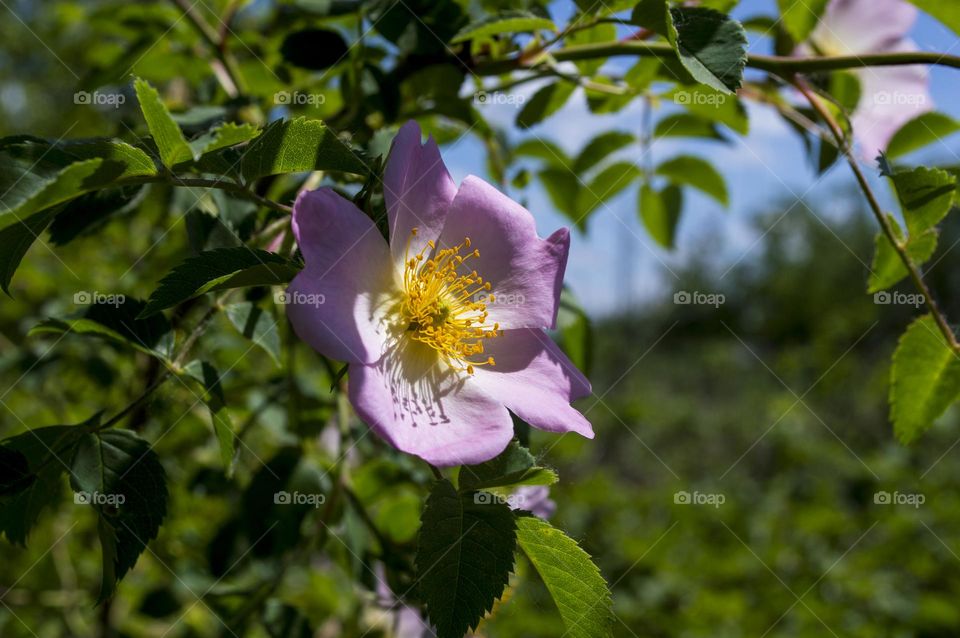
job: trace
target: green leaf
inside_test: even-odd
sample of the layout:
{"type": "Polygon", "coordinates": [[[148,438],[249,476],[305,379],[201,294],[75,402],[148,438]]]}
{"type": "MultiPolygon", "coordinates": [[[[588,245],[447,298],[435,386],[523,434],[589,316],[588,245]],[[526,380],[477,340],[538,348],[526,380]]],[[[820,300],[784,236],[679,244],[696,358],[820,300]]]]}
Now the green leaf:
{"type": "Polygon", "coordinates": [[[278,322],[268,313],[258,306],[250,302],[242,302],[226,306],[224,310],[232,325],[243,335],[265,350],[278,365],[280,357],[280,341],[277,326],[278,322]]]}
{"type": "Polygon", "coordinates": [[[250,124],[237,124],[229,122],[220,125],[188,143],[194,156],[198,158],[203,155],[217,150],[250,141],[260,135],[261,130],[250,124]]]}
{"type": "Polygon", "coordinates": [[[909,0],[916,6],[933,17],[952,30],[958,35],[960,35],[960,4],[955,3],[942,0],[909,0]]]}
{"type": "Polygon", "coordinates": [[[725,206],[729,205],[729,199],[724,179],[708,161],[695,156],[678,156],[662,163],[656,169],[656,174],[669,178],[672,182],[690,186],[703,192],[725,206]]]}
{"type": "Polygon", "coordinates": [[[652,29],[667,39],[676,51],[679,61],[695,80],[724,93],[732,93],[740,87],[746,60],[747,37],[743,26],[738,22],[719,12],[709,8],[681,6],[669,7],[666,0],[642,0],[634,9],[631,20],[635,24],[652,29]]]}
{"type": "Polygon", "coordinates": [[[267,126],[260,135],[245,148],[240,165],[240,173],[247,183],[265,176],[319,170],[334,170],[363,175],[369,171],[363,158],[354,151],[320,120],[313,120],[301,117],[291,120],[276,121],[267,126]]]}
{"type": "Polygon", "coordinates": [[[706,121],[721,124],[742,135],[746,135],[749,131],[749,122],[746,110],[737,96],[728,94],[703,85],[677,87],[668,93],[664,97],[683,107],[690,113],[706,121]]]}
{"type": "Polygon", "coordinates": [[[461,491],[472,491],[497,487],[528,485],[550,485],[558,481],[556,471],[536,465],[536,461],[527,449],[513,440],[500,455],[482,464],[462,467],[459,476],[459,487],[461,491]]]}
{"type": "Polygon", "coordinates": [[[517,116],[516,125],[522,129],[527,129],[539,123],[563,107],[576,88],[574,83],[561,80],[540,88],[524,106],[517,116]]]}
{"type": "Polygon", "coordinates": [[[194,257],[189,258],[169,272],[160,282],[157,288],[151,295],[147,305],[140,316],[145,317],[207,292],[233,288],[268,285],[285,285],[299,272],[299,267],[289,260],[277,254],[242,246],[205,251],[194,257]]]}
{"type": "MultiPolygon", "coordinates": [[[[637,166],[629,162],[618,162],[606,167],[595,176],[587,186],[580,189],[577,195],[576,206],[577,217],[576,222],[581,228],[585,227],[588,215],[605,201],[614,196],[640,177],[640,171],[637,166]]],[[[570,175],[569,179],[577,180],[576,176],[570,175]]]]}
{"type": "Polygon", "coordinates": [[[155,538],[166,512],[168,494],[164,469],[150,444],[129,430],[106,430],[87,434],[79,441],[71,468],[71,486],[80,496],[81,501],[85,500],[97,511],[103,557],[103,579],[98,603],[112,596],[117,583],[133,567],[149,540],[155,538]]]}
{"type": "Polygon", "coordinates": [[[897,438],[905,444],[915,441],[960,395],[960,358],[950,347],[939,330],[932,316],[926,315],[913,322],[901,338],[894,354],[891,371],[890,402],[891,418],[897,438]]]}
{"type": "Polygon", "coordinates": [[[174,336],[169,321],[161,315],[139,318],[146,305],[142,300],[128,299],[121,295],[106,295],[104,303],[96,303],[90,292],[82,291],[74,295],[75,303],[90,305],[83,317],[71,319],[50,318],[41,322],[29,331],[28,336],[71,333],[100,338],[125,347],[129,347],[167,362],[173,356],[174,336]]]}
{"type": "Polygon", "coordinates": [[[551,165],[562,167],[569,167],[572,163],[563,150],[553,142],[536,137],[529,139],[523,141],[513,149],[513,154],[518,157],[529,157],[543,160],[551,165]]]}
{"type": "Polygon", "coordinates": [[[689,113],[678,113],[660,119],[654,129],[653,138],[670,137],[688,137],[703,138],[721,141],[727,141],[719,131],[713,122],[700,116],[689,113]]]}
{"type": "MultiPolygon", "coordinates": [[[[0,444],[6,458],[20,457],[27,465],[27,476],[22,476],[12,485],[8,485],[9,494],[0,507],[0,532],[9,542],[25,547],[28,535],[44,510],[53,505],[62,493],[62,474],[69,468],[76,444],[85,431],[84,425],[60,425],[37,428],[4,440],[0,444]]],[[[18,461],[21,471],[23,463],[18,461]]]]}
{"type": "Polygon", "coordinates": [[[636,138],[632,134],[621,131],[609,131],[596,136],[583,148],[575,160],[572,169],[576,175],[582,175],[605,159],[610,155],[633,142],[636,138]]]}
{"type": "Polygon", "coordinates": [[[517,541],[520,548],[534,566],[554,600],[566,628],[565,636],[572,638],[599,638],[610,636],[614,619],[610,592],[599,570],[588,555],[577,543],[542,519],[531,516],[517,516],[517,541]]]}
{"type": "Polygon", "coordinates": [[[829,0],[805,0],[801,2],[794,0],[777,0],[778,7],[781,15],[781,23],[794,42],[804,42],[816,26],[826,7],[829,0]]]}
{"type": "MultiPolygon", "coordinates": [[[[610,23],[602,23],[568,34],[564,39],[566,45],[573,46],[604,43],[616,41],[617,35],[616,27],[610,23]]],[[[582,76],[590,76],[596,73],[603,65],[605,61],[603,58],[574,61],[574,63],[582,76]]]]}
{"type": "Polygon", "coordinates": [[[109,188],[85,194],[69,202],[58,211],[50,227],[50,243],[57,246],[65,245],[79,236],[90,234],[105,224],[110,218],[130,212],[142,203],[148,189],[145,185],[131,185],[117,188],[109,188]]]}
{"type": "Polygon", "coordinates": [[[904,124],[892,137],[887,147],[886,154],[890,159],[895,159],[947,137],[960,129],[960,122],[945,114],[934,112],[929,112],[920,115],[904,124]]]}
{"type": "Polygon", "coordinates": [[[7,295],[12,297],[9,288],[13,276],[26,253],[33,243],[52,221],[56,213],[56,210],[49,209],[34,214],[0,230],[0,286],[7,295]]]}
{"type": "Polygon", "coordinates": [[[473,629],[502,593],[512,569],[516,544],[514,517],[507,505],[483,493],[459,494],[449,481],[443,480],[434,484],[422,515],[416,558],[417,581],[431,624],[436,628],[438,638],[461,638],[468,629],[473,629]]]}
{"type": "Polygon", "coordinates": [[[561,294],[560,305],[557,321],[557,340],[561,348],[575,366],[589,377],[592,368],[593,354],[593,327],[589,316],[577,301],[570,290],[564,287],[561,294]]]}
{"type": "Polygon", "coordinates": [[[537,172],[538,177],[546,190],[549,197],[554,206],[572,221],[578,223],[577,211],[575,207],[581,186],[577,178],[567,167],[550,167],[537,172]]]}
{"type": "Polygon", "coordinates": [[[899,201],[901,205],[909,235],[918,235],[937,224],[950,210],[956,189],[956,178],[946,171],[924,167],[920,167],[907,171],[896,171],[891,178],[899,201]]]}
{"type": "Polygon", "coordinates": [[[146,81],[137,77],[134,81],[134,86],[142,112],[146,121],[148,129],[156,144],[163,164],[168,167],[194,159],[193,151],[187,142],[180,128],[170,115],[157,90],[146,81]]]}
{"type": "Polygon", "coordinates": [[[647,231],[656,242],[665,248],[670,249],[674,247],[676,228],[679,221],[682,208],[682,190],[677,186],[672,184],[660,191],[653,189],[650,185],[645,183],[641,187],[638,201],[639,215],[647,231]]]}
{"type": "Polygon", "coordinates": [[[236,458],[236,438],[232,421],[226,409],[226,401],[222,386],[222,376],[213,365],[205,361],[193,360],[184,367],[184,372],[199,383],[202,389],[202,399],[209,409],[215,435],[217,439],[222,463],[228,477],[232,476],[235,468],[236,458]]]}
{"type": "MultiPolygon", "coordinates": [[[[872,294],[891,287],[908,275],[908,271],[884,233],[878,233],[875,239],[875,251],[870,275],[868,279],[868,293],[872,294]]],[[[904,247],[914,263],[920,266],[931,257],[936,248],[938,237],[937,229],[931,228],[915,237],[911,236],[904,247]]],[[[903,241],[903,234],[897,221],[890,216],[888,220],[899,240],[903,241]]]]}
{"type": "Polygon", "coordinates": [[[491,36],[507,33],[530,32],[545,30],[556,31],[556,27],[550,19],[522,10],[510,10],[487,16],[469,24],[460,30],[451,41],[451,45],[473,39],[487,38],[491,36]]]}

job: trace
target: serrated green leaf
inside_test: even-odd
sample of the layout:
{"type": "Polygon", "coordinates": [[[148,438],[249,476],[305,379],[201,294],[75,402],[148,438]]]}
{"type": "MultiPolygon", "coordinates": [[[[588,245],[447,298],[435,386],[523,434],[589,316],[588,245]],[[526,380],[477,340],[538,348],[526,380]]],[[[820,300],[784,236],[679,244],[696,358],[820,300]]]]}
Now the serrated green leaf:
{"type": "Polygon", "coordinates": [[[904,444],[914,441],[960,396],[960,358],[950,347],[939,330],[932,316],[926,315],[913,322],[902,336],[893,357],[891,371],[890,402],[891,418],[896,436],[904,444]]]}
{"type": "Polygon", "coordinates": [[[611,635],[614,619],[611,597],[607,584],[588,554],[573,540],[544,520],[531,516],[517,516],[517,541],[520,548],[534,566],[554,600],[566,628],[565,636],[572,638],[600,638],[611,635]]]}
{"type": "MultiPolygon", "coordinates": [[[[868,279],[868,293],[872,294],[891,287],[908,275],[908,271],[884,233],[878,233],[875,239],[875,251],[870,275],[868,279]]],[[[920,266],[930,258],[936,249],[938,237],[938,231],[932,227],[915,237],[910,237],[905,246],[907,252],[914,263],[920,266]]],[[[889,222],[899,240],[903,240],[903,234],[897,221],[890,216],[889,222]]]]}
{"type": "Polygon", "coordinates": [[[217,150],[247,142],[257,137],[260,133],[260,129],[250,124],[237,124],[228,122],[220,125],[197,138],[189,142],[194,157],[198,158],[203,155],[217,150]]]}
{"type": "Polygon", "coordinates": [[[262,348],[279,364],[280,354],[280,341],[277,329],[277,321],[268,313],[258,306],[250,302],[242,302],[226,306],[224,310],[231,323],[242,335],[251,340],[258,346],[262,348]]]}
{"type": "Polygon", "coordinates": [[[259,136],[246,147],[242,156],[239,172],[247,183],[264,176],[319,170],[334,170],[357,174],[365,174],[369,171],[365,161],[320,120],[313,120],[301,117],[291,120],[276,121],[267,126],[259,136]]]}
{"type": "Polygon", "coordinates": [[[920,167],[907,171],[895,171],[891,178],[900,204],[909,235],[918,235],[937,224],[950,210],[956,190],[956,178],[946,171],[924,167],[920,167]]]}
{"type": "Polygon", "coordinates": [[[20,479],[16,485],[10,486],[11,495],[7,497],[0,508],[0,532],[10,543],[25,546],[29,532],[38,520],[43,510],[53,505],[61,495],[63,474],[69,469],[76,444],[84,433],[89,421],[79,425],[61,425],[36,428],[19,435],[5,439],[0,444],[9,457],[11,453],[20,455],[27,463],[28,477],[20,479]]]}
{"type": "Polygon", "coordinates": [[[794,42],[799,43],[805,41],[816,26],[826,7],[829,0],[805,0],[801,2],[794,0],[777,0],[781,23],[794,42]]]}
{"type": "Polygon", "coordinates": [[[635,137],[629,133],[621,131],[608,131],[593,138],[581,151],[575,160],[572,169],[576,175],[582,175],[608,157],[608,156],[635,141],[635,137]]]}
{"type": "MultiPolygon", "coordinates": [[[[614,196],[640,177],[640,169],[635,165],[628,162],[617,162],[606,167],[595,176],[586,187],[581,187],[577,194],[576,205],[576,222],[581,228],[585,228],[587,216],[604,202],[614,196]]],[[[578,179],[572,174],[569,179],[578,179]]]]}
{"type": "Polygon", "coordinates": [[[195,159],[193,153],[178,124],[174,121],[156,89],[146,81],[137,77],[134,81],[134,86],[142,112],[147,124],[148,129],[157,147],[164,165],[171,168],[177,164],[195,159]]]}
{"type": "Polygon", "coordinates": [[[676,230],[682,209],[682,191],[677,185],[670,185],[661,191],[654,190],[650,185],[645,183],[641,187],[638,200],[639,216],[648,232],[655,241],[665,248],[670,249],[674,247],[676,230]]]}
{"type": "Polygon", "coordinates": [[[960,130],[960,122],[945,114],[934,112],[929,112],[920,115],[904,124],[893,136],[887,146],[886,154],[888,158],[895,159],[947,137],[960,130]]]}
{"type": "Polygon", "coordinates": [[[635,6],[631,19],[633,23],[653,30],[666,38],[676,51],[679,61],[695,80],[724,93],[732,93],[740,86],[746,61],[747,38],[742,24],[711,8],[682,6],[670,7],[665,0],[642,0],[635,6]]]}
{"type": "MultiPolygon", "coordinates": [[[[132,348],[158,358],[163,361],[168,361],[172,355],[174,335],[169,321],[161,315],[156,315],[143,319],[138,317],[145,307],[144,301],[117,296],[107,297],[112,303],[92,303],[82,317],[70,319],[49,318],[41,322],[29,331],[28,336],[47,334],[62,334],[68,332],[80,335],[98,337],[119,345],[132,348]]],[[[92,298],[89,292],[83,291],[75,294],[75,303],[90,304],[92,298]]]]}
{"type": "Polygon", "coordinates": [[[508,10],[484,17],[467,25],[458,32],[451,41],[453,45],[467,40],[484,38],[505,33],[532,32],[542,30],[556,31],[556,27],[551,20],[524,10],[508,10]]]}
{"type": "Polygon", "coordinates": [[[500,455],[482,464],[462,467],[459,476],[459,487],[461,491],[472,491],[497,487],[528,485],[551,485],[558,480],[556,472],[548,468],[538,466],[535,459],[526,448],[513,441],[500,455]]]}
{"type": "Polygon", "coordinates": [[[106,430],[85,434],[78,443],[71,467],[71,487],[86,498],[98,515],[103,556],[103,578],[99,599],[100,603],[113,595],[117,583],[132,568],[150,540],[156,537],[166,512],[168,494],[164,469],[149,443],[128,430],[106,430]]]}
{"type": "Polygon", "coordinates": [[[697,189],[708,195],[726,207],[730,203],[725,182],[722,176],[709,162],[699,157],[682,155],[661,163],[655,170],[656,174],[664,176],[676,184],[687,185],[697,189]]]}
{"type": "Polygon", "coordinates": [[[517,116],[516,125],[522,129],[527,129],[541,122],[564,106],[576,87],[573,83],[561,80],[547,85],[538,90],[525,104],[517,116]]]}
{"type": "Polygon", "coordinates": [[[460,495],[448,480],[437,481],[432,489],[422,515],[416,558],[417,581],[431,624],[436,628],[438,638],[461,638],[468,629],[475,628],[480,620],[502,594],[512,568],[516,543],[514,518],[508,506],[496,499],[477,498],[478,493],[460,495]]]}
{"type": "Polygon", "coordinates": [[[56,246],[63,246],[79,236],[91,233],[106,223],[110,218],[124,214],[133,210],[142,202],[148,189],[145,185],[132,185],[116,188],[109,188],[85,194],[69,202],[58,211],[50,227],[50,243],[56,246]]]}
{"type": "Polygon", "coordinates": [[[277,254],[242,246],[210,250],[189,258],[169,272],[161,281],[150,297],[146,307],[140,316],[145,317],[207,292],[234,288],[267,285],[286,285],[301,269],[289,260],[277,254]]]}

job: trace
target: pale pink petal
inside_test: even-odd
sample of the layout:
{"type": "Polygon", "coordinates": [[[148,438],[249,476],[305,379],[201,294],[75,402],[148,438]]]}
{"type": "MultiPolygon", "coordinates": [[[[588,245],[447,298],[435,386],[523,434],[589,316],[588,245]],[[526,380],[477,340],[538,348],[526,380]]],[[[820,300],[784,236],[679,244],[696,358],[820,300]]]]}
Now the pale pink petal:
{"type": "MultiPolygon", "coordinates": [[[[885,150],[893,134],[908,121],[934,108],[929,90],[928,71],[926,67],[919,65],[910,66],[866,68],[858,72],[861,88],[861,97],[851,119],[855,139],[859,145],[861,154],[867,161],[872,161],[881,150],[885,150]]],[[[908,40],[898,44],[897,51],[917,50],[908,40]]]]}
{"type": "Polygon", "coordinates": [[[594,436],[592,426],[580,412],[570,406],[571,401],[587,396],[591,393],[590,383],[543,330],[537,329],[505,330],[501,335],[485,341],[485,354],[495,357],[495,365],[476,366],[473,380],[488,394],[496,398],[519,417],[536,428],[556,433],[575,432],[589,438],[594,436]]]}
{"type": "Polygon", "coordinates": [[[832,55],[887,51],[909,32],[916,18],[917,9],[904,0],[832,0],[809,39],[826,53],[832,55]]]}
{"type": "MultiPolygon", "coordinates": [[[[554,328],[570,242],[569,230],[562,227],[545,240],[538,237],[534,219],[530,212],[488,183],[476,176],[468,176],[462,184],[451,206],[438,244],[439,248],[457,246],[470,237],[472,249],[479,250],[480,256],[466,261],[460,269],[468,272],[474,268],[491,286],[492,302],[487,302],[490,322],[499,322],[502,328],[554,328]]],[[[488,299],[487,293],[481,293],[480,299],[488,299]]]]}
{"type": "Polygon", "coordinates": [[[396,262],[402,263],[409,246],[411,256],[417,254],[429,239],[437,239],[443,226],[447,210],[456,192],[456,187],[441,158],[437,144],[431,137],[425,144],[421,144],[421,130],[415,121],[409,121],[402,127],[393,141],[384,172],[383,187],[389,222],[391,250],[396,262]],[[411,230],[418,227],[418,235],[412,238],[411,230]]]}
{"type": "Polygon", "coordinates": [[[501,453],[513,436],[512,418],[501,403],[482,390],[462,372],[450,369],[438,359],[437,353],[421,343],[404,339],[403,345],[395,347],[377,363],[369,365],[352,364],[349,369],[349,398],[358,415],[378,434],[397,449],[420,457],[437,467],[479,463],[490,459],[501,453]]]}
{"type": "Polygon", "coordinates": [[[371,362],[380,359],[386,334],[381,319],[384,303],[395,291],[394,273],[387,246],[371,220],[351,203],[329,188],[301,193],[294,206],[292,228],[307,265],[292,281],[285,296],[286,312],[296,333],[314,349],[331,358],[351,362],[371,362]]]}

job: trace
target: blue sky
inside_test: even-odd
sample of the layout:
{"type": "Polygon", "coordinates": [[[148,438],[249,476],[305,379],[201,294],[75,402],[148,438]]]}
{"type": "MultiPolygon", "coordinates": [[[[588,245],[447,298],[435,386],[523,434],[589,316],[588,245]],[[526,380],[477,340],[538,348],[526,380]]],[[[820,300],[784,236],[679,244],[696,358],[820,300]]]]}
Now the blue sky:
{"type": "MultiPolygon", "coordinates": [[[[686,189],[676,251],[668,252],[656,246],[643,229],[637,214],[637,187],[629,188],[592,214],[586,236],[574,230],[566,281],[589,312],[596,316],[651,302],[674,293],[678,285],[673,271],[708,241],[720,276],[732,265],[751,258],[762,245],[762,240],[750,222],[752,215],[769,212],[776,203],[790,197],[805,195],[819,219],[828,225],[850,212],[857,203],[848,198],[853,180],[848,167],[840,162],[819,182],[805,155],[801,141],[771,109],[747,102],[751,131],[743,138],[731,132],[732,144],[663,139],[650,148],[655,164],[681,153],[699,155],[711,161],[725,176],[731,200],[729,210],[691,189],[686,189]]],[[[535,135],[554,141],[566,150],[573,152],[599,132],[616,129],[639,134],[642,109],[639,99],[616,115],[596,116],[589,112],[582,94],[578,92],[561,111],[530,131],[535,135]]],[[[471,173],[486,177],[483,147],[470,136],[444,149],[444,156],[456,181],[471,173]]],[[[960,119],[960,71],[935,66],[930,75],[935,109],[960,119]]],[[[910,33],[921,49],[945,52],[960,44],[954,34],[922,12],[910,33]]],[[[554,210],[544,192],[536,185],[527,188],[527,203],[536,218],[541,236],[570,221],[554,210]]],[[[906,159],[918,162],[960,163],[958,135],[906,159]]],[[[484,115],[496,125],[508,130],[515,141],[531,134],[519,134],[512,124],[518,108],[507,104],[482,106],[484,115]]],[[[739,19],[775,12],[775,0],[744,0],[733,14],[739,19]]],[[[887,185],[872,170],[868,171],[885,206],[893,208],[887,185]]],[[[552,14],[560,22],[572,12],[572,2],[556,4],[552,14]]],[[[765,39],[751,39],[750,52],[769,53],[772,45],[765,39]]],[[[630,62],[627,58],[611,62],[609,69],[622,71],[630,62]]],[[[622,158],[637,162],[640,153],[632,146],[633,158],[629,153],[622,158]]],[[[674,108],[672,104],[655,113],[657,118],[674,108]]],[[[849,255],[869,264],[870,255],[849,255]]],[[[523,90],[527,96],[538,87],[532,84],[523,90]]],[[[837,251],[849,250],[837,240],[837,251]]],[[[789,214],[801,214],[799,207],[789,214]]]]}

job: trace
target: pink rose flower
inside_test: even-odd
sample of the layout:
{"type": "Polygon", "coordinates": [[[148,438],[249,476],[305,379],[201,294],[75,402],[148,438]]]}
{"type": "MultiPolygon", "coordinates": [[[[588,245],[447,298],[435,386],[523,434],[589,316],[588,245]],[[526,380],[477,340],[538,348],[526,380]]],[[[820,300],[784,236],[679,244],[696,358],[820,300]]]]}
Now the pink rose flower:
{"type": "MultiPolygon", "coordinates": [[[[885,150],[894,133],[906,122],[933,109],[932,99],[929,93],[928,71],[924,65],[867,68],[856,71],[861,91],[860,100],[851,118],[854,136],[865,159],[873,160],[881,150],[885,150]]],[[[832,0],[809,38],[811,47],[824,55],[855,55],[869,53],[916,51],[918,47],[907,35],[916,19],[917,9],[903,0],[832,0]]],[[[805,54],[810,53],[810,46],[802,46],[801,51],[805,54]]]]}
{"type": "Polygon", "coordinates": [[[457,189],[446,169],[434,140],[422,144],[418,124],[409,121],[396,136],[385,169],[384,188],[391,242],[386,244],[370,218],[329,188],[301,193],[294,206],[292,228],[307,265],[289,286],[287,314],[299,337],[328,357],[349,362],[348,396],[356,412],[376,433],[397,448],[439,466],[481,463],[494,457],[504,449],[514,435],[510,411],[537,428],[558,433],[573,431],[592,439],[592,426],[569,402],[589,394],[591,385],[543,331],[554,327],[570,240],[568,229],[560,229],[544,240],[538,237],[531,213],[480,178],[469,175],[457,189]]]}

